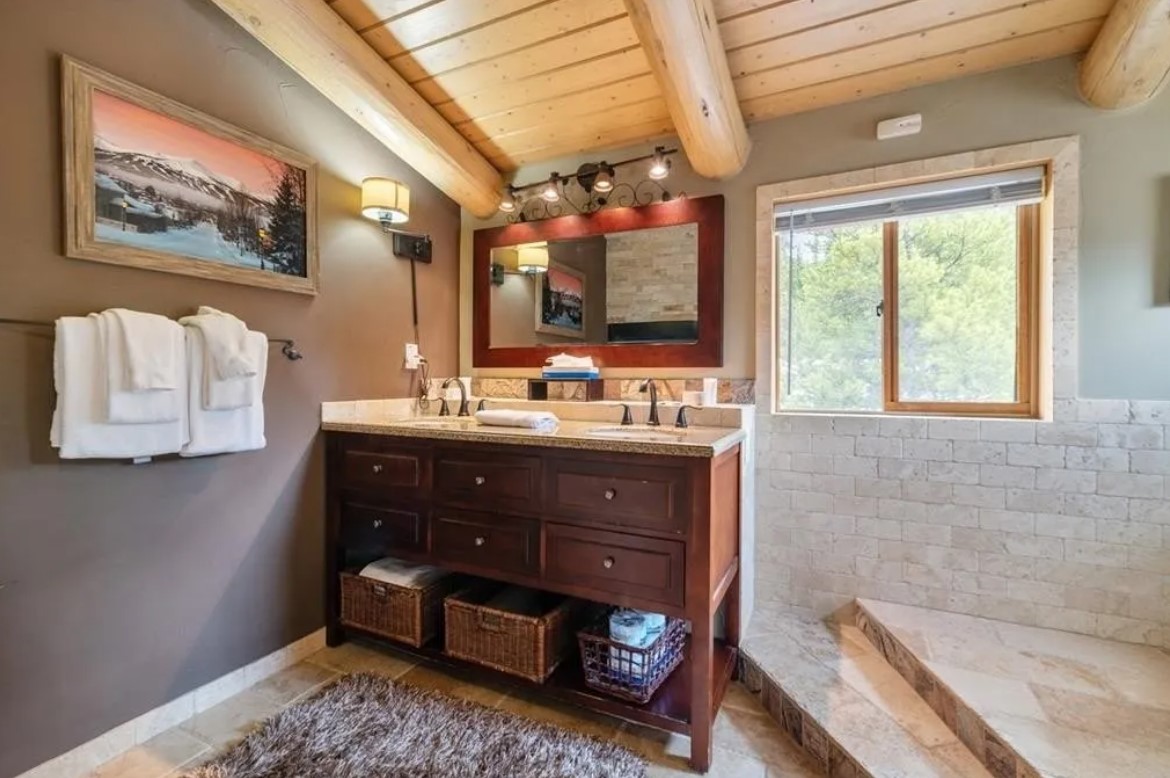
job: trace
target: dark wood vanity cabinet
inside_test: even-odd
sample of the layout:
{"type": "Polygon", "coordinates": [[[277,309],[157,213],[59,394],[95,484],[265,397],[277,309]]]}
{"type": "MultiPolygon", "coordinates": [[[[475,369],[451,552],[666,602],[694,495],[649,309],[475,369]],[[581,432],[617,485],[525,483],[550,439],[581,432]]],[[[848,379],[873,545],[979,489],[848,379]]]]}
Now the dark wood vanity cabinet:
{"type": "MultiPolygon", "coordinates": [[[[740,459],[738,445],[713,457],[671,456],[424,439],[386,435],[327,432],[327,636],[333,646],[349,636],[372,637],[340,624],[338,573],[358,560],[386,554],[433,564],[457,571],[599,602],[639,608],[690,620],[692,631],[687,659],[647,706],[633,705],[586,688],[577,660],[569,660],[540,688],[553,696],[637,722],[691,736],[693,766],[702,772],[709,768],[713,719],[735,667],[738,640],[740,459]],[[726,601],[723,639],[715,639],[715,616],[726,601]]],[[[493,674],[444,657],[440,646],[404,647],[399,649],[460,672],[493,674]]]]}

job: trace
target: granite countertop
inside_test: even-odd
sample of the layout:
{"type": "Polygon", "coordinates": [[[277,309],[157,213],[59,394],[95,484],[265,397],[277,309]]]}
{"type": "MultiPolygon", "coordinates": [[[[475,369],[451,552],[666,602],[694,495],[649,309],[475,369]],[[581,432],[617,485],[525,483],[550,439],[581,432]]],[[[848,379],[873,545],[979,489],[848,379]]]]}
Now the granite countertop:
{"type": "Polygon", "coordinates": [[[518,428],[480,425],[472,418],[421,416],[402,418],[358,414],[351,418],[322,421],[321,430],[441,440],[461,441],[673,456],[713,457],[741,442],[746,437],[742,428],[693,426],[687,429],[678,429],[666,425],[656,428],[639,425],[624,428],[610,422],[571,420],[562,419],[555,432],[539,432],[518,428]],[[622,438],[621,434],[648,434],[650,439],[622,438]],[[616,437],[604,437],[589,433],[600,428],[616,437]]]}

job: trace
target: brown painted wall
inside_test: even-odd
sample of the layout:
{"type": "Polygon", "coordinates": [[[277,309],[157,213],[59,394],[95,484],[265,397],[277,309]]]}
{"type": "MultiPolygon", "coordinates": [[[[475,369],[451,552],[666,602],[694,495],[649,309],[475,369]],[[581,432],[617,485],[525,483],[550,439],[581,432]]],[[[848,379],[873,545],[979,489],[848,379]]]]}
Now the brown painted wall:
{"type": "Polygon", "coordinates": [[[46,319],[119,305],[177,316],[202,303],[232,311],[268,334],[296,338],[307,358],[294,365],[273,354],[267,392],[268,448],[262,452],[142,466],[108,463],[59,463],[49,446],[51,340],[0,325],[0,718],[0,777],[13,776],[110,728],[321,627],[322,452],[317,432],[320,401],[404,395],[410,374],[400,372],[402,342],[410,338],[408,265],[393,258],[376,225],[357,217],[359,179],[370,174],[400,177],[412,185],[413,227],[433,234],[435,263],[419,271],[423,349],[438,376],[454,372],[456,347],[458,208],[282,65],[205,0],[3,0],[0,14],[0,316],[46,319]],[[314,298],[66,259],[61,256],[58,54],[76,57],[317,158],[320,163],[321,294],[314,298]]]}

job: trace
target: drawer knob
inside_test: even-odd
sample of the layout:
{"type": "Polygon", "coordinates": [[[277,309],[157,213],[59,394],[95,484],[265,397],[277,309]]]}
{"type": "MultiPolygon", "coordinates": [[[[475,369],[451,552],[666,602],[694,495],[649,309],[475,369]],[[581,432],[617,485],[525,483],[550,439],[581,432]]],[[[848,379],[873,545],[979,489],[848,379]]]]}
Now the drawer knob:
{"type": "Polygon", "coordinates": [[[373,522],[373,527],[376,529],[382,527],[383,523],[383,520],[379,519],[374,519],[373,522]]]}
{"type": "Polygon", "coordinates": [[[610,488],[605,491],[604,496],[607,501],[612,501],[616,496],[616,489],[610,488]]]}
{"type": "Polygon", "coordinates": [[[483,536],[477,536],[474,540],[475,546],[480,547],[486,545],[486,538],[483,536]]]}
{"type": "Polygon", "coordinates": [[[486,478],[483,476],[475,476],[474,481],[476,485],[482,485],[486,482],[486,478]]]}
{"type": "Polygon", "coordinates": [[[613,557],[606,557],[603,561],[602,565],[606,569],[610,569],[614,567],[615,561],[613,557]]]}
{"type": "Polygon", "coordinates": [[[374,474],[379,474],[383,472],[384,466],[380,464],[375,464],[371,467],[374,474]]]}

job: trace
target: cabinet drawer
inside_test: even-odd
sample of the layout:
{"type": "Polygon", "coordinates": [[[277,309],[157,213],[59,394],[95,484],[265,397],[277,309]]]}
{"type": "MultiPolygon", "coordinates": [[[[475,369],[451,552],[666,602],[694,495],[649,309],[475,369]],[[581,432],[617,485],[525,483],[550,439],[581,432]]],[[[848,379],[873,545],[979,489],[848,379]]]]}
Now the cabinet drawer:
{"type": "Polygon", "coordinates": [[[438,564],[446,562],[473,566],[487,576],[496,571],[525,575],[539,574],[540,522],[496,515],[460,511],[436,510],[431,523],[432,555],[438,564]]]}
{"type": "Polygon", "coordinates": [[[536,509],[539,503],[539,486],[540,460],[535,457],[469,452],[441,451],[435,457],[435,499],[440,502],[484,509],[491,508],[523,511],[536,509]]]}
{"type": "Polygon", "coordinates": [[[412,497],[421,493],[425,485],[425,476],[428,460],[425,452],[408,449],[396,450],[382,450],[372,447],[347,448],[342,451],[338,471],[340,487],[406,497],[412,497]]]}
{"type": "Polygon", "coordinates": [[[558,524],[546,524],[546,563],[545,578],[550,581],[583,586],[602,592],[679,606],[683,605],[685,596],[685,544],[679,541],[656,539],[558,524]]]}
{"type": "Polygon", "coordinates": [[[420,508],[403,506],[393,507],[371,505],[354,502],[342,502],[340,514],[340,538],[343,545],[366,548],[372,547],[422,552],[426,549],[426,513],[420,508]]]}
{"type": "Polygon", "coordinates": [[[550,512],[566,518],[576,518],[595,522],[682,533],[687,530],[691,512],[690,486],[685,468],[679,467],[571,460],[551,460],[548,465],[548,507],[550,512]]]}

